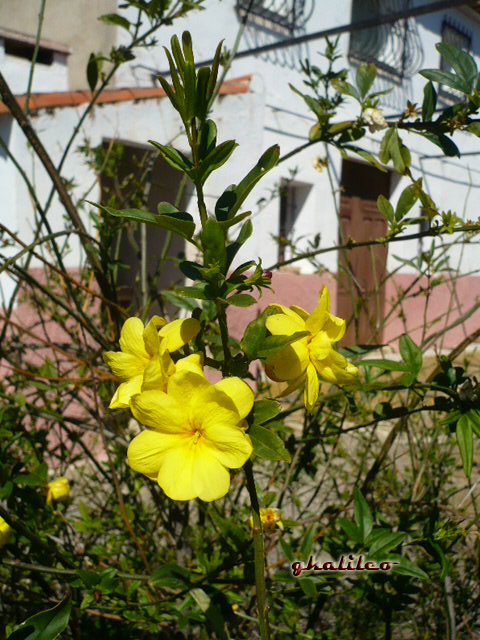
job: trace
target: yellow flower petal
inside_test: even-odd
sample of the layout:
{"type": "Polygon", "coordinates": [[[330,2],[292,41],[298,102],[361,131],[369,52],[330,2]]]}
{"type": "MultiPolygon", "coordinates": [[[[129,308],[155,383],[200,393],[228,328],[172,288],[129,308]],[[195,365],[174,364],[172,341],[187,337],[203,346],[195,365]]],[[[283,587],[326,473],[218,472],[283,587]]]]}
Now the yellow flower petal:
{"type": "Polygon", "coordinates": [[[327,314],[327,319],[324,325],[322,330],[326,333],[331,342],[337,342],[342,339],[345,333],[346,329],[346,321],[330,314],[327,314]]]}
{"type": "Polygon", "coordinates": [[[291,335],[300,331],[305,331],[305,322],[297,314],[293,314],[294,317],[283,314],[273,314],[275,315],[268,316],[266,320],[266,326],[272,335],[291,335]]]}
{"type": "Polygon", "coordinates": [[[200,323],[195,318],[189,318],[185,319],[178,319],[171,322],[162,327],[159,332],[159,335],[167,339],[167,347],[170,352],[176,351],[194,338],[200,330],[200,323]]]}
{"type": "Polygon", "coordinates": [[[138,356],[134,354],[122,352],[114,352],[110,351],[104,353],[103,356],[104,361],[110,368],[115,376],[124,381],[128,380],[128,379],[142,374],[149,361],[149,359],[138,356]]]}
{"type": "Polygon", "coordinates": [[[316,368],[320,376],[329,382],[336,384],[346,384],[353,381],[358,374],[358,369],[350,363],[340,354],[332,349],[328,357],[317,366],[317,363],[315,363],[316,368]]]}
{"type": "Polygon", "coordinates": [[[279,398],[288,396],[304,384],[306,377],[306,370],[303,374],[291,381],[289,385],[276,397],[280,397],[279,398]]]}
{"type": "Polygon", "coordinates": [[[234,427],[238,428],[241,421],[235,405],[231,398],[211,385],[207,383],[208,386],[204,386],[195,393],[191,395],[190,410],[190,420],[194,423],[201,425],[204,430],[218,426],[222,428],[234,427]]]}
{"type": "Polygon", "coordinates": [[[328,290],[325,286],[320,290],[318,303],[316,308],[306,321],[305,323],[307,330],[314,334],[318,333],[322,328],[326,320],[330,306],[330,299],[328,290]]]}
{"type": "Polygon", "coordinates": [[[290,305],[290,310],[297,314],[304,321],[306,321],[309,316],[309,314],[303,309],[297,306],[293,305],[291,307],[290,305]]]}
{"type": "Polygon", "coordinates": [[[145,369],[143,379],[142,391],[157,389],[163,391],[167,390],[168,377],[175,372],[175,365],[170,356],[169,352],[165,349],[163,354],[159,353],[153,357],[145,369]]]}
{"type": "Polygon", "coordinates": [[[136,317],[131,317],[126,320],[122,328],[119,342],[121,350],[125,353],[129,353],[141,358],[149,359],[149,355],[146,351],[143,338],[144,326],[142,321],[136,317]]]}
{"type": "Polygon", "coordinates": [[[188,418],[185,409],[185,405],[180,403],[174,398],[161,391],[153,390],[147,390],[133,397],[131,401],[131,411],[135,418],[141,423],[157,431],[168,434],[182,434],[186,432],[186,426],[188,418]]]}
{"type": "Polygon", "coordinates": [[[160,341],[160,338],[158,332],[158,328],[166,324],[166,321],[162,318],[158,316],[153,316],[146,326],[143,331],[143,338],[145,347],[147,352],[152,356],[158,353],[160,341]]]}
{"type": "Polygon", "coordinates": [[[271,371],[274,377],[273,379],[281,381],[292,380],[303,374],[309,362],[309,353],[306,344],[306,340],[301,339],[283,348],[279,351],[268,357],[266,361],[266,367],[267,375],[271,375],[267,371],[271,371]]]}
{"type": "Polygon", "coordinates": [[[227,468],[240,468],[249,458],[253,450],[249,436],[241,429],[237,427],[233,427],[217,424],[210,424],[205,430],[202,440],[202,444],[209,449],[211,455],[227,468]]]}
{"type": "Polygon", "coordinates": [[[309,344],[309,348],[310,358],[313,363],[319,362],[324,360],[328,356],[332,349],[331,345],[331,341],[327,335],[324,331],[320,331],[311,341],[309,344]]]}
{"type": "Polygon", "coordinates": [[[158,483],[169,498],[176,500],[190,500],[198,497],[205,501],[212,501],[225,495],[228,491],[230,484],[230,478],[228,470],[216,460],[202,444],[198,443],[171,450],[164,454],[161,467],[158,476],[158,483]]]}
{"type": "Polygon", "coordinates": [[[142,385],[143,375],[138,375],[131,378],[126,382],[119,385],[113,396],[109,406],[110,409],[124,408],[128,408],[130,404],[130,401],[133,395],[140,393],[142,385]]]}
{"type": "Polygon", "coordinates": [[[192,354],[184,358],[178,360],[175,364],[176,372],[188,371],[204,376],[203,372],[204,358],[203,353],[195,353],[197,354],[192,354]]]}
{"type": "Polygon", "coordinates": [[[212,386],[206,379],[204,375],[190,370],[183,365],[180,369],[175,372],[169,379],[167,388],[169,396],[175,399],[181,406],[189,406],[185,403],[192,404],[194,396],[202,390],[211,388],[212,386]]]}
{"type": "Polygon", "coordinates": [[[241,419],[245,418],[250,412],[253,406],[254,398],[253,392],[248,385],[244,381],[237,377],[231,377],[227,378],[224,378],[214,385],[216,389],[221,391],[231,398],[241,419]]]}
{"type": "Polygon", "coordinates": [[[165,452],[181,445],[182,441],[177,435],[161,433],[151,430],[145,430],[135,437],[130,444],[127,451],[128,464],[132,469],[150,477],[157,477],[161,466],[163,462],[165,452]]]}
{"type": "Polygon", "coordinates": [[[306,381],[304,393],[304,405],[310,413],[313,409],[317,401],[319,393],[319,384],[318,375],[316,369],[311,363],[307,368],[306,373],[306,381]]]}

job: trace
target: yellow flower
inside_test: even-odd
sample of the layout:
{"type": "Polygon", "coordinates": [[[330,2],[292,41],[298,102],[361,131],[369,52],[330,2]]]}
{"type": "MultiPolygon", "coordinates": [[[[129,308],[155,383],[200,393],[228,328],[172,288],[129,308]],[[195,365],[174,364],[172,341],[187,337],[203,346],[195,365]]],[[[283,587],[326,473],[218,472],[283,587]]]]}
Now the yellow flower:
{"type": "Polygon", "coordinates": [[[70,489],[68,480],[64,477],[60,477],[47,484],[48,489],[47,498],[47,504],[51,505],[52,500],[58,502],[67,502],[69,498],[70,493],[70,489]]]}
{"type": "Polygon", "coordinates": [[[134,469],[156,481],[170,498],[176,500],[190,500],[198,497],[205,501],[211,501],[222,497],[228,492],[230,484],[229,468],[241,468],[252,453],[250,438],[245,433],[245,418],[253,406],[253,393],[246,383],[235,377],[225,378],[213,386],[203,376],[191,370],[179,370],[168,379],[167,393],[155,390],[146,391],[132,397],[131,410],[136,419],[148,428],[135,437],[128,449],[128,464],[134,469]]]}
{"type": "Polygon", "coordinates": [[[290,335],[302,331],[308,331],[309,335],[285,347],[266,359],[266,374],[275,381],[288,381],[290,386],[280,395],[287,395],[305,383],[304,400],[307,410],[311,412],[318,398],[319,390],[318,374],[329,383],[344,384],[351,382],[358,374],[357,368],[351,364],[340,354],[333,349],[332,345],[344,336],[346,328],[345,321],[329,313],[330,303],[327,287],[321,287],[317,308],[310,315],[301,308],[294,306],[287,308],[280,305],[268,305],[279,312],[267,317],[266,328],[274,335],[290,335]]]}
{"type": "MultiPolygon", "coordinates": [[[[279,529],[283,530],[283,526],[282,517],[280,510],[275,508],[260,508],[259,512],[263,530],[270,533],[274,531],[277,525],[279,529]]],[[[251,515],[249,519],[250,526],[253,530],[253,518],[251,515]]]]}
{"type": "Polygon", "coordinates": [[[107,352],[102,355],[105,362],[122,382],[116,391],[109,406],[111,408],[127,408],[132,396],[143,390],[155,388],[165,390],[168,376],[175,372],[175,365],[169,354],[179,349],[196,336],[200,329],[200,324],[195,318],[179,319],[167,324],[158,316],[154,316],[145,327],[139,318],[133,317],[126,320],[121,330],[120,343],[121,352],[107,352]]]}
{"type": "Polygon", "coordinates": [[[0,518],[0,547],[1,547],[8,543],[10,539],[12,534],[12,530],[11,528],[5,520],[1,517],[0,518]]]}

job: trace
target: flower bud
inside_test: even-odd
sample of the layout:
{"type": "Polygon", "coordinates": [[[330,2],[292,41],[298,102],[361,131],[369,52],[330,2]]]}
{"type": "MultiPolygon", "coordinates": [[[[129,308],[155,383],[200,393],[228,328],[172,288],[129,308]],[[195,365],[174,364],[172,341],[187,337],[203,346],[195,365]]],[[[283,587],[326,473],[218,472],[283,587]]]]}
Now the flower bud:
{"type": "Polygon", "coordinates": [[[51,504],[52,501],[59,502],[67,502],[69,498],[70,493],[70,489],[68,480],[64,477],[60,477],[48,483],[47,504],[51,504]]]}
{"type": "Polygon", "coordinates": [[[10,539],[12,534],[12,530],[11,528],[5,520],[1,517],[0,518],[0,547],[1,547],[8,543],[10,539]]]}
{"type": "Polygon", "coordinates": [[[385,119],[381,110],[374,108],[367,108],[363,113],[363,120],[369,127],[370,134],[379,131],[388,127],[388,124],[385,119]]]}

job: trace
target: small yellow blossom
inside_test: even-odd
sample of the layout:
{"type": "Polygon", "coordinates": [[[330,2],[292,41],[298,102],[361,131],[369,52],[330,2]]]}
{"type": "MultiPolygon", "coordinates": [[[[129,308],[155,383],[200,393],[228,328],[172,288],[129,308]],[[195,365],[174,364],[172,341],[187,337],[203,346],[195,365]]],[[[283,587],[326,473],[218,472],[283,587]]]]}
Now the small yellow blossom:
{"type": "Polygon", "coordinates": [[[363,120],[369,127],[370,134],[379,131],[388,127],[388,124],[385,119],[383,115],[382,111],[376,108],[367,108],[363,113],[363,120]]]}
{"type": "Polygon", "coordinates": [[[294,306],[287,308],[280,305],[268,305],[278,312],[267,317],[266,326],[272,335],[291,335],[297,332],[306,331],[310,334],[281,349],[266,359],[266,374],[275,381],[288,381],[290,386],[280,395],[287,395],[305,383],[304,400],[307,410],[312,411],[319,395],[319,384],[318,375],[328,382],[336,384],[348,384],[358,375],[358,370],[331,346],[340,340],[345,333],[346,327],[345,321],[329,313],[330,303],[329,293],[326,287],[321,288],[317,308],[310,315],[301,308],[294,306]]]}
{"type": "Polygon", "coordinates": [[[175,365],[169,354],[179,349],[196,336],[200,329],[200,323],[193,318],[175,320],[167,324],[158,316],[154,316],[145,327],[139,318],[133,317],[126,320],[121,330],[120,343],[121,352],[106,352],[103,356],[106,363],[115,375],[122,381],[111,400],[109,408],[128,408],[131,397],[143,390],[158,388],[165,391],[168,377],[175,372],[175,365]]]}
{"type": "MultiPolygon", "coordinates": [[[[271,533],[275,530],[275,526],[278,526],[279,529],[283,530],[283,526],[282,517],[280,510],[275,508],[260,508],[259,512],[263,530],[266,532],[271,533]]],[[[253,530],[253,518],[254,517],[250,516],[249,521],[250,526],[253,530]]]]}
{"type": "Polygon", "coordinates": [[[148,390],[134,396],[131,401],[131,409],[135,418],[147,428],[130,443],[127,454],[130,467],[156,481],[169,498],[176,500],[190,500],[198,497],[205,501],[212,501],[222,497],[229,491],[230,475],[228,469],[241,468],[252,453],[251,440],[245,432],[247,424],[245,420],[253,405],[254,396],[249,386],[239,378],[233,377],[223,379],[215,385],[210,384],[203,375],[193,370],[179,369],[168,380],[166,393],[158,390],[148,390]]]}
{"type": "Polygon", "coordinates": [[[70,494],[70,489],[68,480],[64,477],[58,477],[51,482],[47,484],[48,489],[47,496],[47,504],[51,505],[52,501],[59,502],[67,502],[69,498],[70,494]]]}
{"type": "Polygon", "coordinates": [[[11,528],[5,520],[1,517],[0,518],[0,548],[8,543],[10,539],[12,534],[12,530],[11,528]]]}
{"type": "Polygon", "coordinates": [[[313,159],[312,164],[313,168],[320,173],[328,166],[328,163],[327,158],[322,157],[318,156],[313,159]]]}
{"type": "Polygon", "coordinates": [[[237,612],[239,609],[239,605],[237,604],[233,604],[232,606],[232,610],[233,612],[237,612]]]}

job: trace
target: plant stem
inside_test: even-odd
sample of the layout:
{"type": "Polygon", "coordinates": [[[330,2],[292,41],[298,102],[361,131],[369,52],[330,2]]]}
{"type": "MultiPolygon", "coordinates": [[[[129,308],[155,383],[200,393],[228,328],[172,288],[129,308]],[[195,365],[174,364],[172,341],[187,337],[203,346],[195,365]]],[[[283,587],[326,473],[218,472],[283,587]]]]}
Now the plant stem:
{"type": "Polygon", "coordinates": [[[228,376],[230,372],[230,366],[232,358],[229,347],[228,342],[229,336],[225,308],[224,304],[218,301],[216,304],[217,311],[217,315],[220,329],[223,351],[224,351],[224,362],[222,368],[222,372],[224,376],[228,376]]]}
{"type": "Polygon", "coordinates": [[[265,579],[265,563],[263,533],[260,516],[258,498],[256,490],[251,460],[248,460],[244,465],[247,481],[247,487],[250,497],[252,510],[253,526],[253,537],[254,555],[256,594],[258,613],[258,619],[259,623],[261,640],[270,640],[270,633],[268,621],[268,612],[267,595],[265,579]]]}
{"type": "Polygon", "coordinates": [[[24,112],[27,116],[29,112],[29,103],[31,92],[33,80],[34,71],[38,54],[40,39],[43,23],[45,10],[46,0],[41,0],[41,3],[38,20],[38,24],[36,37],[32,59],[30,69],[27,88],[25,99],[24,112]]]}

